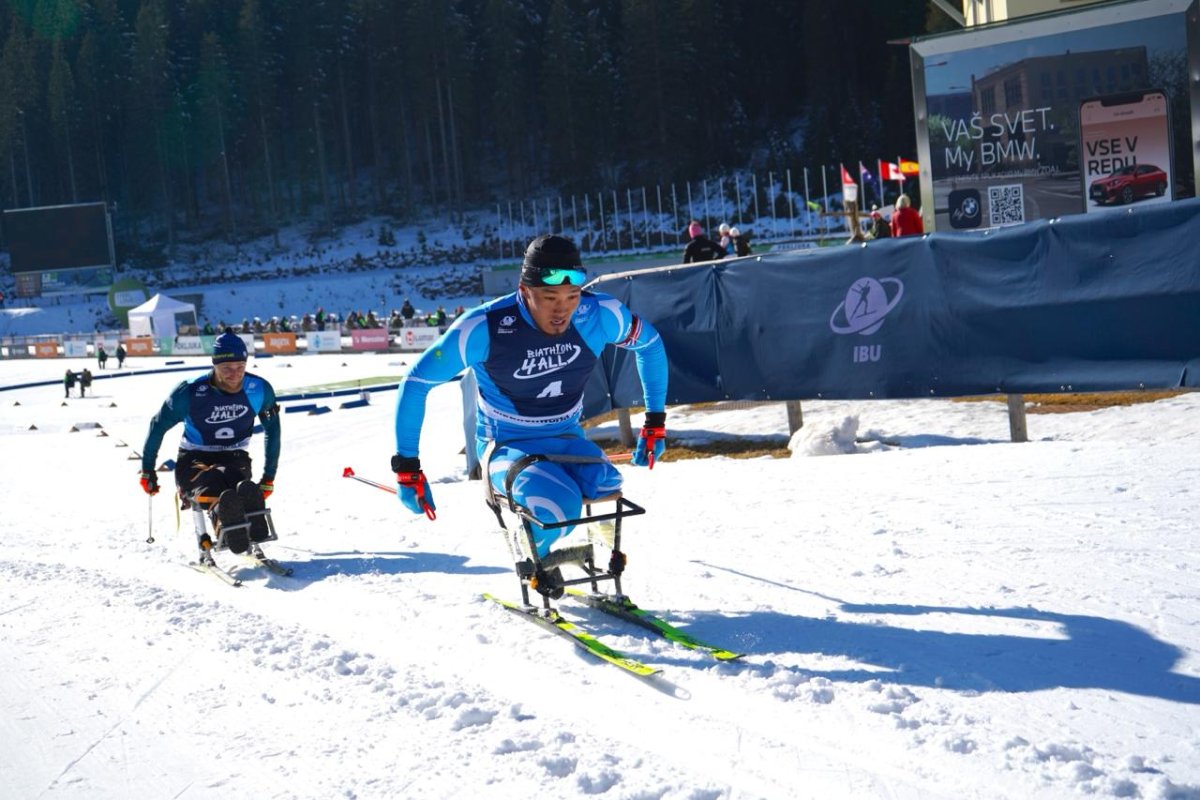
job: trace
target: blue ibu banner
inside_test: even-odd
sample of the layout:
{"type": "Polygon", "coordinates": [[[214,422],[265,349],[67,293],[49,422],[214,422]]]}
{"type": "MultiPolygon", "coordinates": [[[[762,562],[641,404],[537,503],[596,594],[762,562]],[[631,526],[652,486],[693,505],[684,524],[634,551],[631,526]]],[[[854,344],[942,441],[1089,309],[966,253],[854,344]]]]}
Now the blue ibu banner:
{"type": "MultiPolygon", "coordinates": [[[[621,299],[662,333],[671,369],[668,402],[672,404],[732,399],[743,400],[907,398],[985,394],[1199,387],[1200,375],[1200,199],[1036,223],[986,233],[944,233],[764,256],[603,277],[590,287],[621,299]]],[[[585,415],[642,403],[632,355],[609,347],[592,379],[585,402],[585,415]]]]}

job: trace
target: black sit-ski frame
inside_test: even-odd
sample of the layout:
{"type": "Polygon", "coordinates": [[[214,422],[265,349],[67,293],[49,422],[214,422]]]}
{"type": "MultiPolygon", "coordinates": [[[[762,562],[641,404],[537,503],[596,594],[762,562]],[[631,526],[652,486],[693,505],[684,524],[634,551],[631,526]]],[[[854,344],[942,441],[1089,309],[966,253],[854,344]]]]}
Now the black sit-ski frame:
{"type": "Polygon", "coordinates": [[[251,539],[248,553],[257,558],[263,558],[264,554],[259,546],[262,542],[276,541],[278,537],[269,508],[246,512],[246,522],[228,526],[223,526],[216,533],[215,541],[208,533],[207,507],[216,502],[217,497],[196,497],[186,502],[185,508],[190,507],[193,513],[193,518],[199,551],[199,559],[201,563],[215,565],[212,552],[228,549],[226,533],[231,530],[246,529],[248,538],[254,517],[262,516],[268,527],[268,536],[258,541],[251,539]]]}
{"type": "MultiPolygon", "coordinates": [[[[621,549],[622,522],[624,518],[644,514],[645,509],[624,497],[620,491],[601,497],[583,499],[584,516],[553,523],[542,522],[528,508],[513,500],[512,486],[523,469],[542,461],[569,463],[595,463],[604,460],[598,457],[543,454],[529,454],[517,459],[508,469],[505,478],[505,491],[501,494],[489,481],[487,466],[490,449],[484,460],[483,479],[486,489],[486,502],[495,514],[506,537],[513,535],[505,523],[501,506],[506,506],[520,521],[529,556],[516,561],[515,568],[520,584],[523,605],[531,608],[529,589],[533,589],[541,595],[545,614],[552,612],[551,598],[553,590],[581,584],[590,584],[592,593],[598,593],[600,581],[612,581],[614,595],[622,597],[621,578],[626,559],[621,549]],[[591,542],[562,548],[550,552],[544,559],[538,556],[532,525],[552,530],[571,526],[613,521],[612,554],[605,569],[597,567],[594,560],[594,548],[591,542]],[[548,571],[566,563],[575,563],[587,574],[583,577],[549,583],[548,571]],[[614,510],[607,513],[593,513],[592,505],[614,502],[614,510]]],[[[522,555],[514,550],[514,558],[522,555]]]]}

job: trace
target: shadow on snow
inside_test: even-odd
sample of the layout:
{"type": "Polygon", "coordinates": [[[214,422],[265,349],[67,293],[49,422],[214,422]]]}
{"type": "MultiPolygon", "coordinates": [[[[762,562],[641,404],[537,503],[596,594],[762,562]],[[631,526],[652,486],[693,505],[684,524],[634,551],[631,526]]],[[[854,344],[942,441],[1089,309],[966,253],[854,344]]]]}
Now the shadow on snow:
{"type": "MultiPolygon", "coordinates": [[[[873,681],[980,692],[993,691],[1023,692],[1067,688],[1108,690],[1200,705],[1200,678],[1171,671],[1185,654],[1183,650],[1127,622],[1087,615],[1058,613],[1030,607],[996,608],[847,603],[827,596],[846,614],[862,615],[863,621],[809,618],[759,610],[738,616],[698,614],[689,628],[699,635],[748,654],[808,653],[849,658],[864,665],[859,669],[802,669],[807,674],[845,682],[873,681]],[[928,626],[938,625],[933,615],[998,618],[1055,627],[1055,637],[920,630],[898,627],[869,619],[873,615],[929,617],[928,626]]],[[[825,597],[790,585],[792,590],[825,597]]]]}

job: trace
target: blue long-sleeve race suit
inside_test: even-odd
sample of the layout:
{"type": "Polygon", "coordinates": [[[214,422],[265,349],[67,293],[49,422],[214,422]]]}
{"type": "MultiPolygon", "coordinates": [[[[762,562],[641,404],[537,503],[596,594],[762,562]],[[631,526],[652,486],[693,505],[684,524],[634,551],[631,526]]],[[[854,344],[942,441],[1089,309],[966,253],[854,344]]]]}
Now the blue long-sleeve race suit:
{"type": "Polygon", "coordinates": [[[280,425],[274,389],[270,383],[257,375],[246,373],[240,391],[230,394],[217,389],[211,371],[178,384],[152,420],[142,450],[142,470],[154,471],[157,454],[167,430],[182,422],[184,427],[179,450],[217,454],[245,451],[249,446],[256,418],[262,419],[265,434],[263,480],[274,480],[280,453],[280,425]]]}
{"type": "MultiPolygon", "coordinates": [[[[602,450],[587,440],[580,425],[584,389],[596,360],[609,343],[634,351],[647,411],[665,411],[668,369],[665,351],[657,331],[611,295],[584,291],[567,331],[559,336],[543,333],[535,324],[519,292],[506,295],[474,309],[459,318],[418,360],[400,385],[395,424],[397,454],[416,458],[428,391],[473,367],[477,383],[476,447],[481,456],[491,441],[496,443],[489,461],[489,479],[501,493],[508,467],[525,453],[596,456],[595,463],[539,462],[521,472],[511,489],[514,499],[546,523],[578,518],[583,498],[610,494],[621,487],[621,474],[603,458],[602,450]]],[[[554,541],[570,529],[539,529],[534,537],[540,554],[545,555],[554,541]]]]}

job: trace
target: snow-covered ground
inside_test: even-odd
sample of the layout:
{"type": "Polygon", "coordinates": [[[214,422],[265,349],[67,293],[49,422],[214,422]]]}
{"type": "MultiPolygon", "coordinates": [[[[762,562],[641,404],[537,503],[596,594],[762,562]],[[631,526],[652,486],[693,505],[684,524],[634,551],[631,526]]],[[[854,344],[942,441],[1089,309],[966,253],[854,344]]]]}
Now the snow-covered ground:
{"type": "MultiPolygon", "coordinates": [[[[281,538],[266,549],[296,567],[290,579],[242,565],[236,590],[184,566],[195,546],[189,517],[178,520],[167,492],[149,501],[137,485],[135,460],[148,420],[180,374],[117,374],[109,369],[86,398],[63,399],[60,384],[0,392],[0,493],[6,518],[0,562],[0,793],[5,798],[683,798],[1030,798],[1099,797],[1200,798],[1200,556],[1195,545],[1200,459],[1200,394],[1089,413],[1030,416],[1031,443],[1011,445],[1003,403],[947,401],[808,403],[792,459],[666,461],[651,472],[627,467],[627,495],[649,510],[627,524],[627,590],[636,601],[698,636],[746,653],[740,662],[718,663],[587,609],[566,609],[609,643],[662,670],[657,681],[634,678],[480,598],[485,591],[515,597],[517,583],[478,484],[464,479],[458,386],[433,393],[421,454],[439,506],[436,522],[409,514],[389,494],[341,477],[347,465],[366,478],[388,482],[394,393],[376,393],[367,408],[283,415],[284,451],[272,507],[281,538]],[[847,448],[857,422],[856,454],[807,456],[847,448]]],[[[250,364],[280,391],[404,372],[398,355],[345,355],[263,359],[250,364]]],[[[747,433],[787,435],[783,407],[670,409],[671,435],[699,439],[747,433]]],[[[0,387],[58,377],[91,361],[0,362],[0,387]]],[[[125,373],[156,364],[134,360],[125,373]]]]}

